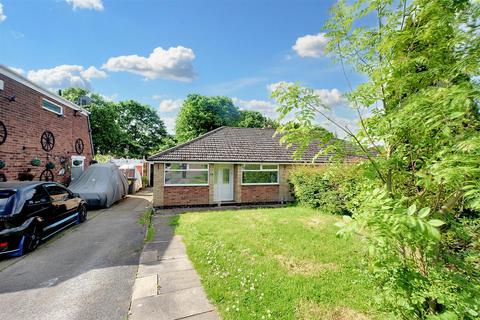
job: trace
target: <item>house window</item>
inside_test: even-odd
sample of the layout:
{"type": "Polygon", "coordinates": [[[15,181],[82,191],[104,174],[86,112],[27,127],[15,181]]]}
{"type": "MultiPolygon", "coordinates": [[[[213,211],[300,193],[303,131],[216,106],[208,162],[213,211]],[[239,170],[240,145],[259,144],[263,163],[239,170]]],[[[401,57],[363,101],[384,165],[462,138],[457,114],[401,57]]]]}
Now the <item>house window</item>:
{"type": "Polygon", "coordinates": [[[278,184],[279,176],[279,169],[278,165],[274,164],[244,164],[242,167],[242,184],[278,184]]]}
{"type": "Polygon", "coordinates": [[[196,163],[166,163],[164,173],[165,179],[164,181],[166,186],[173,185],[186,185],[201,186],[208,185],[208,164],[196,163]]]}
{"type": "Polygon", "coordinates": [[[55,113],[59,115],[63,115],[63,108],[60,106],[49,101],[45,99],[43,99],[42,102],[42,107],[45,109],[55,113]]]}

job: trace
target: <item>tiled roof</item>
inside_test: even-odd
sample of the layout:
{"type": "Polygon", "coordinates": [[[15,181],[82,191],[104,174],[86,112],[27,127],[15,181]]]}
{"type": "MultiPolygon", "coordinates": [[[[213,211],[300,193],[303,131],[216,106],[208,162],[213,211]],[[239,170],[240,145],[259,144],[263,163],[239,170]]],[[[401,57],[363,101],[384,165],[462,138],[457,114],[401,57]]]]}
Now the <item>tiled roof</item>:
{"type": "MultiPolygon", "coordinates": [[[[288,163],[311,162],[313,158],[318,151],[319,144],[313,143],[305,152],[302,160],[293,160],[294,148],[287,149],[286,147],[280,144],[278,135],[274,137],[275,129],[270,129],[248,128],[220,127],[197,138],[161,152],[148,158],[149,161],[184,161],[221,162],[249,162],[288,163]]],[[[329,156],[327,155],[316,158],[316,163],[321,163],[328,162],[329,156]]]]}

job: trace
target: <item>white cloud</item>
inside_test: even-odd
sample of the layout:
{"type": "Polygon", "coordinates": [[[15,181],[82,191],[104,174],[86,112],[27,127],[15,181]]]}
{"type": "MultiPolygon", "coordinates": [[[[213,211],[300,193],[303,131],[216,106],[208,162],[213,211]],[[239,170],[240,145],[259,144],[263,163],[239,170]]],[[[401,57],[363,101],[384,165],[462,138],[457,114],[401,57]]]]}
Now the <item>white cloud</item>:
{"type": "Polygon", "coordinates": [[[178,111],[181,107],[183,103],[183,100],[181,99],[171,100],[173,99],[165,99],[167,100],[162,100],[159,105],[159,111],[162,112],[166,112],[164,113],[178,111]]]}
{"type": "Polygon", "coordinates": [[[88,80],[92,79],[93,78],[104,78],[108,75],[103,71],[98,69],[93,66],[90,66],[90,67],[83,71],[81,71],[82,76],[88,80]]]}
{"type": "Polygon", "coordinates": [[[267,85],[267,90],[271,93],[276,90],[280,88],[286,88],[290,86],[296,84],[292,82],[279,81],[281,82],[278,82],[267,85]]]}
{"type": "Polygon", "coordinates": [[[251,110],[258,111],[267,115],[271,117],[276,117],[277,114],[275,110],[276,110],[277,106],[276,104],[270,101],[251,99],[253,100],[245,100],[234,97],[232,100],[236,106],[237,106],[241,109],[246,110],[251,110]]]}
{"type": "Polygon", "coordinates": [[[324,104],[330,107],[334,107],[348,104],[348,102],[342,94],[338,89],[334,88],[335,89],[318,89],[314,90],[314,91],[324,104]]]}
{"type": "Polygon", "coordinates": [[[61,65],[50,69],[28,70],[27,77],[34,82],[40,85],[53,90],[69,87],[73,87],[90,88],[90,81],[94,78],[104,78],[108,75],[103,71],[99,70],[93,66],[86,69],[82,66],[76,65],[61,65]]]}
{"type": "MultiPolygon", "coordinates": [[[[343,105],[348,105],[348,101],[343,95],[341,91],[335,88],[331,89],[315,89],[314,92],[321,100],[324,104],[330,107],[335,107],[343,105]]],[[[280,88],[286,88],[295,83],[289,82],[281,81],[267,85],[267,90],[271,93],[276,90],[280,88]]]]}
{"type": "Polygon", "coordinates": [[[175,125],[176,117],[161,117],[161,119],[164,123],[168,132],[171,134],[174,134],[175,132],[175,125]]]}
{"type": "Polygon", "coordinates": [[[4,4],[0,3],[0,22],[3,22],[7,17],[4,13],[3,9],[3,5],[4,4]]]}
{"type": "Polygon", "coordinates": [[[176,47],[171,47],[166,50],[160,47],[155,48],[151,54],[147,57],[135,55],[130,55],[114,57],[110,58],[103,66],[104,69],[117,72],[123,71],[141,75],[148,79],[162,78],[183,81],[191,81],[195,76],[192,62],[196,58],[192,49],[181,46],[176,47]]]}
{"type": "Polygon", "coordinates": [[[74,9],[92,9],[98,11],[102,11],[104,8],[102,1],[103,0],[66,0],[68,4],[72,5],[74,9]]]}
{"type": "Polygon", "coordinates": [[[323,55],[326,46],[328,42],[328,40],[325,35],[325,33],[319,33],[315,35],[306,35],[297,39],[295,45],[291,48],[301,57],[310,57],[317,58],[323,55]]]}

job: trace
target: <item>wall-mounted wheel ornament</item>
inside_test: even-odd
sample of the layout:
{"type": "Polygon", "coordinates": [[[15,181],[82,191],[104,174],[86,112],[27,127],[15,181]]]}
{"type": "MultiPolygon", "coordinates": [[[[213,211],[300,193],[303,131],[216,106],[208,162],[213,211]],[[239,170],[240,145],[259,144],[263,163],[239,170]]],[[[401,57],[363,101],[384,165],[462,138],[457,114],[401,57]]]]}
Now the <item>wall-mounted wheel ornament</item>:
{"type": "Polygon", "coordinates": [[[48,169],[45,169],[41,174],[39,180],[42,181],[54,181],[54,176],[52,171],[48,169]]]}
{"type": "Polygon", "coordinates": [[[0,145],[4,143],[6,141],[7,135],[7,130],[5,125],[1,120],[0,122],[0,145]]]}
{"type": "Polygon", "coordinates": [[[84,149],[84,143],[82,139],[80,138],[78,138],[75,143],[75,150],[79,155],[83,153],[84,149]]]}
{"type": "Polygon", "coordinates": [[[54,148],[55,144],[55,138],[52,132],[47,130],[48,131],[44,131],[41,137],[41,144],[43,149],[48,152],[52,150],[54,148]]]}

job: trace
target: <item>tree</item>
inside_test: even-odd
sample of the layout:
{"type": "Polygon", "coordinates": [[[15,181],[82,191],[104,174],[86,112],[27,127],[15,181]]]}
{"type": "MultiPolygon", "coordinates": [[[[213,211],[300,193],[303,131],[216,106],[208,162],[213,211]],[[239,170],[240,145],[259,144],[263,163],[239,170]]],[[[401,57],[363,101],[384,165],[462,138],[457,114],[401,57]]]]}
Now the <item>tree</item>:
{"type": "Polygon", "coordinates": [[[276,126],[275,122],[258,111],[250,110],[240,110],[240,121],[235,125],[239,127],[252,128],[275,128],[276,126]]]}
{"type": "Polygon", "coordinates": [[[128,143],[127,138],[119,123],[119,116],[114,103],[106,101],[99,95],[82,88],[68,88],[62,91],[62,96],[73,102],[78,103],[79,97],[86,96],[91,99],[90,103],[83,107],[90,112],[90,122],[95,153],[106,154],[118,156],[123,156],[125,148],[128,143]]]}
{"type": "Polygon", "coordinates": [[[83,107],[90,112],[90,119],[92,131],[92,139],[94,143],[95,152],[97,153],[119,157],[141,158],[147,156],[172,144],[171,139],[167,134],[165,126],[154,109],[147,105],[132,100],[117,102],[106,101],[102,96],[81,88],[69,88],[62,91],[62,96],[73,102],[78,103],[79,97],[86,96],[90,98],[89,103],[83,107]]]}
{"type": "Polygon", "coordinates": [[[222,126],[235,126],[238,122],[240,118],[240,110],[235,106],[230,98],[221,96],[208,97],[197,94],[189,94],[185,100],[176,120],[176,137],[179,142],[183,142],[197,137],[205,133],[222,126]]]}
{"type": "MultiPolygon", "coordinates": [[[[304,145],[313,140],[309,133],[317,116],[323,117],[342,130],[351,138],[370,160],[363,165],[364,181],[363,192],[357,195],[360,204],[351,218],[345,218],[338,234],[360,233],[369,245],[372,277],[382,288],[384,308],[406,319],[475,319],[479,317],[480,266],[480,182],[480,147],[479,84],[473,80],[480,72],[478,55],[480,43],[479,23],[480,5],[474,1],[427,0],[375,1],[359,0],[350,5],[341,0],[332,10],[332,16],[324,28],[329,40],[328,51],[341,65],[347,80],[346,64],[367,75],[368,81],[350,91],[347,96],[358,112],[360,131],[356,134],[349,128],[338,123],[325,112],[328,107],[315,94],[313,90],[296,85],[279,87],[272,95],[280,105],[281,119],[293,113],[295,121],[303,124],[297,128],[288,122],[279,128],[283,142],[304,145]],[[371,117],[364,119],[361,109],[377,105],[371,117]]],[[[315,139],[328,141],[327,135],[316,135],[315,139]]],[[[342,147],[334,143],[329,148],[337,149],[342,147]]]]}
{"type": "Polygon", "coordinates": [[[146,157],[154,151],[159,150],[167,136],[166,128],[163,122],[159,117],[157,113],[152,107],[145,105],[133,100],[126,101],[122,101],[115,105],[119,116],[119,124],[122,130],[128,136],[128,143],[126,147],[128,150],[127,154],[131,157],[138,158],[146,157]]]}

